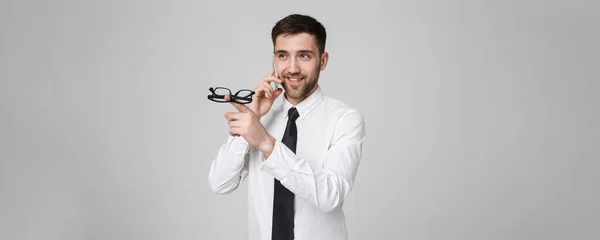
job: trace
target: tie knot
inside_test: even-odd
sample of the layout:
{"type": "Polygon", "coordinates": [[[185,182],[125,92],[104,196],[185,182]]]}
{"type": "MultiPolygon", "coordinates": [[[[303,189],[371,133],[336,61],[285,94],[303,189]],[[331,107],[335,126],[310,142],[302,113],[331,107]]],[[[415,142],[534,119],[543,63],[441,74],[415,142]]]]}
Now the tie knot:
{"type": "Polygon", "coordinates": [[[299,114],[296,108],[295,107],[291,107],[293,108],[290,108],[288,112],[288,116],[290,121],[295,121],[299,116],[299,114]]]}

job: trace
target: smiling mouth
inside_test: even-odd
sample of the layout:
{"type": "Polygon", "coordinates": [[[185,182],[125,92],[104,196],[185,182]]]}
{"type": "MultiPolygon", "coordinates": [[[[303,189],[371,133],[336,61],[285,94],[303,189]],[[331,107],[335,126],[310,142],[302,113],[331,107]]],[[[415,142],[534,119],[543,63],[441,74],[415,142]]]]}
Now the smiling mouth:
{"type": "Polygon", "coordinates": [[[296,77],[294,78],[286,77],[286,79],[285,77],[286,81],[293,83],[296,83],[301,81],[304,80],[304,77],[299,77],[301,78],[296,77]]]}

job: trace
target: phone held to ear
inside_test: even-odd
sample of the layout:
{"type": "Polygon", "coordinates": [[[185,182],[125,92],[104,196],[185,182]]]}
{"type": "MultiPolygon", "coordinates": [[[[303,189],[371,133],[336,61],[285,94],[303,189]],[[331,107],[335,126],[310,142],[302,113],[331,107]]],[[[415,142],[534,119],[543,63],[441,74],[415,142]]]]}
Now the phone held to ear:
{"type": "MultiPolygon", "coordinates": [[[[274,81],[273,81],[271,82],[270,83],[270,84],[273,90],[277,90],[279,85],[280,84],[274,81]]],[[[276,76],[278,79],[277,75],[276,73],[276,76]]]]}
{"type": "MultiPolygon", "coordinates": [[[[279,78],[277,68],[275,64],[275,58],[273,55],[273,60],[272,65],[274,69],[274,76],[277,78],[279,78]]],[[[270,81],[271,88],[274,90],[278,89],[279,85],[279,83],[272,81],[271,83],[270,81]]]]}

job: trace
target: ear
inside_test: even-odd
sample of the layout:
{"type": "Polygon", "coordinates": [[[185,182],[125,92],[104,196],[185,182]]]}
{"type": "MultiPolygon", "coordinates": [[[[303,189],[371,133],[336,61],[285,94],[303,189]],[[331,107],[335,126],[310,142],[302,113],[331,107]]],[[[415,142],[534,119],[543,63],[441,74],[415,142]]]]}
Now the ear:
{"type": "Polygon", "coordinates": [[[321,60],[320,71],[326,70],[325,69],[328,62],[329,56],[328,52],[324,52],[321,57],[321,60]]]}

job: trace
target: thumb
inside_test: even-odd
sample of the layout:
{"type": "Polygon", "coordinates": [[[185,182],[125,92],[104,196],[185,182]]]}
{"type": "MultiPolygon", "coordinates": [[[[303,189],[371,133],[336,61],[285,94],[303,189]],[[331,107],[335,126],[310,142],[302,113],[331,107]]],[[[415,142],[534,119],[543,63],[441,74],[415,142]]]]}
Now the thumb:
{"type": "Polygon", "coordinates": [[[283,91],[283,89],[282,88],[278,88],[278,89],[272,92],[271,100],[272,98],[273,102],[283,91]]]}

